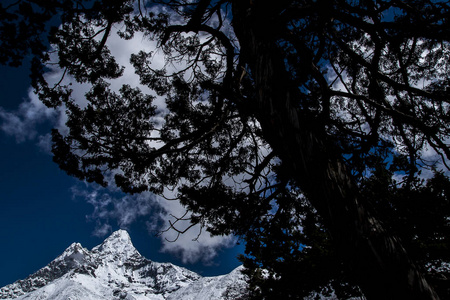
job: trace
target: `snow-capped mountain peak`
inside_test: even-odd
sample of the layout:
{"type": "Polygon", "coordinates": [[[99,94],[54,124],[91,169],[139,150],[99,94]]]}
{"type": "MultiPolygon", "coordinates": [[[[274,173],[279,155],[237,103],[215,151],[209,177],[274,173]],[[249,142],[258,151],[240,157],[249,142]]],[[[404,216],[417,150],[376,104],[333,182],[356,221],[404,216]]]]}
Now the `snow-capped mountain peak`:
{"type": "Polygon", "coordinates": [[[84,249],[80,243],[72,243],[63,253],[54,260],[54,262],[60,262],[64,261],[65,263],[70,264],[70,268],[74,268],[79,266],[85,263],[86,259],[89,255],[89,251],[85,248],[84,249]]]}
{"type": "Polygon", "coordinates": [[[101,244],[93,248],[92,251],[93,254],[97,254],[104,258],[110,259],[112,261],[123,261],[131,258],[132,257],[141,257],[140,253],[136,250],[132,243],[131,239],[128,233],[124,230],[119,230],[114,232],[101,244]]]}
{"type": "Polygon", "coordinates": [[[0,289],[0,299],[15,299],[19,300],[32,299],[76,300],[99,299],[154,300],[171,299],[176,300],[199,299],[225,299],[226,295],[232,295],[242,294],[245,290],[246,284],[241,273],[238,269],[226,275],[211,277],[203,277],[184,268],[168,263],[159,263],[146,259],[135,249],[127,232],[122,229],[113,233],[101,244],[89,251],[78,243],[73,243],[60,255],[46,266],[23,280],[19,280],[0,289]]]}

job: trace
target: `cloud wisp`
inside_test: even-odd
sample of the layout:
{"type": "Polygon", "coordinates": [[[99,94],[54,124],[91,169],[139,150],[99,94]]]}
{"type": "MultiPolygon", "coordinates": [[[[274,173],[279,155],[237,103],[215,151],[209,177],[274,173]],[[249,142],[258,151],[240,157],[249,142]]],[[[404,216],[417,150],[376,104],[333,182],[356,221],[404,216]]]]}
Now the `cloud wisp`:
{"type": "MultiPolygon", "coordinates": [[[[237,239],[233,236],[211,236],[207,233],[202,231],[201,225],[196,225],[182,234],[170,228],[177,218],[188,217],[186,210],[178,201],[168,200],[148,192],[132,195],[123,194],[113,184],[108,188],[103,188],[93,184],[85,184],[81,183],[71,189],[74,197],[82,199],[93,206],[93,212],[86,216],[88,222],[95,222],[94,236],[103,237],[110,234],[116,224],[119,228],[127,229],[136,222],[144,220],[149,234],[159,236],[162,244],[160,251],[173,254],[180,258],[185,263],[194,263],[201,262],[206,265],[211,265],[221,249],[232,247],[236,245],[237,239]]],[[[183,230],[191,225],[188,221],[183,221],[176,224],[178,230],[183,230]]]]}
{"type": "Polygon", "coordinates": [[[30,89],[28,93],[28,99],[21,103],[15,111],[8,111],[0,107],[0,129],[6,134],[14,137],[18,143],[37,139],[40,134],[39,133],[37,127],[41,124],[49,121],[54,124],[56,116],[56,111],[46,107],[30,89]]]}

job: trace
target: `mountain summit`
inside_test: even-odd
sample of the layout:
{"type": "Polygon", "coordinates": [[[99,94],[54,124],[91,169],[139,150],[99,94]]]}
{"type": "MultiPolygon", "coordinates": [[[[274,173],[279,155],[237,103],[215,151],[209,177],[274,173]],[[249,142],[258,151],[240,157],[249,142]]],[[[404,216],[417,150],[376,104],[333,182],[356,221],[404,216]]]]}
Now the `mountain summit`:
{"type": "Polygon", "coordinates": [[[59,256],[42,269],[22,280],[17,281],[0,289],[0,299],[12,299],[23,300],[27,299],[82,300],[122,299],[129,300],[148,300],[229,299],[238,299],[245,294],[246,284],[239,268],[226,275],[211,277],[203,277],[184,268],[168,263],[160,263],[149,260],[141,255],[135,248],[128,233],[124,230],[118,230],[110,235],[103,243],[95,247],[90,251],[83,247],[78,243],[73,243],[59,256]]]}
{"type": "Polygon", "coordinates": [[[127,231],[123,230],[119,230],[112,233],[109,237],[105,239],[103,243],[97,246],[92,249],[92,253],[96,254],[96,255],[101,257],[105,260],[109,260],[109,262],[123,262],[132,259],[133,257],[138,259],[142,257],[140,253],[136,250],[131,241],[131,239],[127,231]]]}

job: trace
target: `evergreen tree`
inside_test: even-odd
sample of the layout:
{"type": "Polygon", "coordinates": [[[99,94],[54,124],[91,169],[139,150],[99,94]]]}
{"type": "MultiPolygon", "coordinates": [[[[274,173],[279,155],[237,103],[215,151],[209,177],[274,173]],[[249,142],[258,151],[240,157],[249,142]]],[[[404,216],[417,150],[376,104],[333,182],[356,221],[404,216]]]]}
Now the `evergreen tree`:
{"type": "Polygon", "coordinates": [[[425,150],[432,149],[444,165],[450,157],[449,139],[449,68],[450,6],[448,1],[350,0],[269,1],[265,0],[103,0],[66,0],[40,1],[22,0],[0,6],[1,33],[0,63],[16,65],[28,54],[35,54],[32,70],[33,85],[42,101],[50,107],[63,106],[67,109],[69,133],[52,132],[54,160],[69,174],[81,179],[106,185],[105,175],[114,174],[115,184],[130,194],[148,190],[159,193],[176,188],[180,202],[189,209],[192,224],[201,224],[212,234],[238,234],[248,241],[248,261],[267,268],[278,278],[268,290],[276,294],[289,283],[287,276],[297,274],[288,267],[335,270],[329,278],[314,277],[314,282],[300,288],[292,286],[288,290],[295,297],[330,279],[344,287],[357,285],[368,299],[438,299],[437,294],[424,275],[424,260],[445,258],[443,233],[447,230],[446,218],[423,199],[430,196],[446,208],[446,177],[440,173],[427,183],[417,184],[417,172],[426,166],[422,158],[425,150]],[[126,42],[138,31],[158,42],[159,52],[165,55],[166,66],[156,70],[151,63],[154,52],[141,51],[132,55],[131,61],[142,83],[166,100],[165,108],[155,107],[153,97],[125,83],[118,92],[111,89],[109,80],[122,77],[124,71],[108,49],[107,39],[115,29],[126,42]],[[92,86],[86,97],[87,106],[80,106],[73,97],[71,87],[59,82],[49,85],[44,76],[51,55],[42,53],[47,41],[53,45],[61,69],[75,80],[92,86]],[[394,188],[390,181],[398,173],[404,174],[405,182],[394,188]],[[378,160],[395,158],[396,171],[378,160]],[[55,17],[60,19],[60,27],[49,28],[55,17]],[[408,235],[405,230],[412,223],[418,226],[408,235]],[[419,213],[425,209],[430,212],[424,220],[419,213]],[[169,67],[174,64],[182,65],[177,71],[169,67]],[[323,257],[328,264],[316,264],[323,257]],[[424,222],[439,219],[438,224],[424,222]]]}

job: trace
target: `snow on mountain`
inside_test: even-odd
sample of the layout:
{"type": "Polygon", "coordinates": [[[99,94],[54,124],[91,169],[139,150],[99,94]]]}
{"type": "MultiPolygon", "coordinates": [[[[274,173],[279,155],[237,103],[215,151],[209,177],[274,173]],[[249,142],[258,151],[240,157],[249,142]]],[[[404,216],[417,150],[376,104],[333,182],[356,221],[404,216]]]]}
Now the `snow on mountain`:
{"type": "Polygon", "coordinates": [[[0,299],[15,299],[19,300],[32,299],[77,300],[123,299],[130,300],[157,300],[168,299],[172,300],[205,299],[237,299],[245,290],[246,284],[239,268],[226,275],[211,277],[203,277],[184,268],[168,263],[159,263],[148,260],[135,249],[127,232],[123,230],[115,232],[101,244],[95,247],[90,251],[84,248],[78,243],[73,243],[59,256],[45,267],[23,280],[19,280],[0,289],[0,299]]]}
{"type": "Polygon", "coordinates": [[[241,271],[243,267],[238,267],[229,274],[215,277],[204,277],[190,284],[183,288],[173,292],[166,298],[169,300],[175,300],[179,299],[188,300],[211,299],[237,299],[245,293],[247,285],[241,271]]]}

